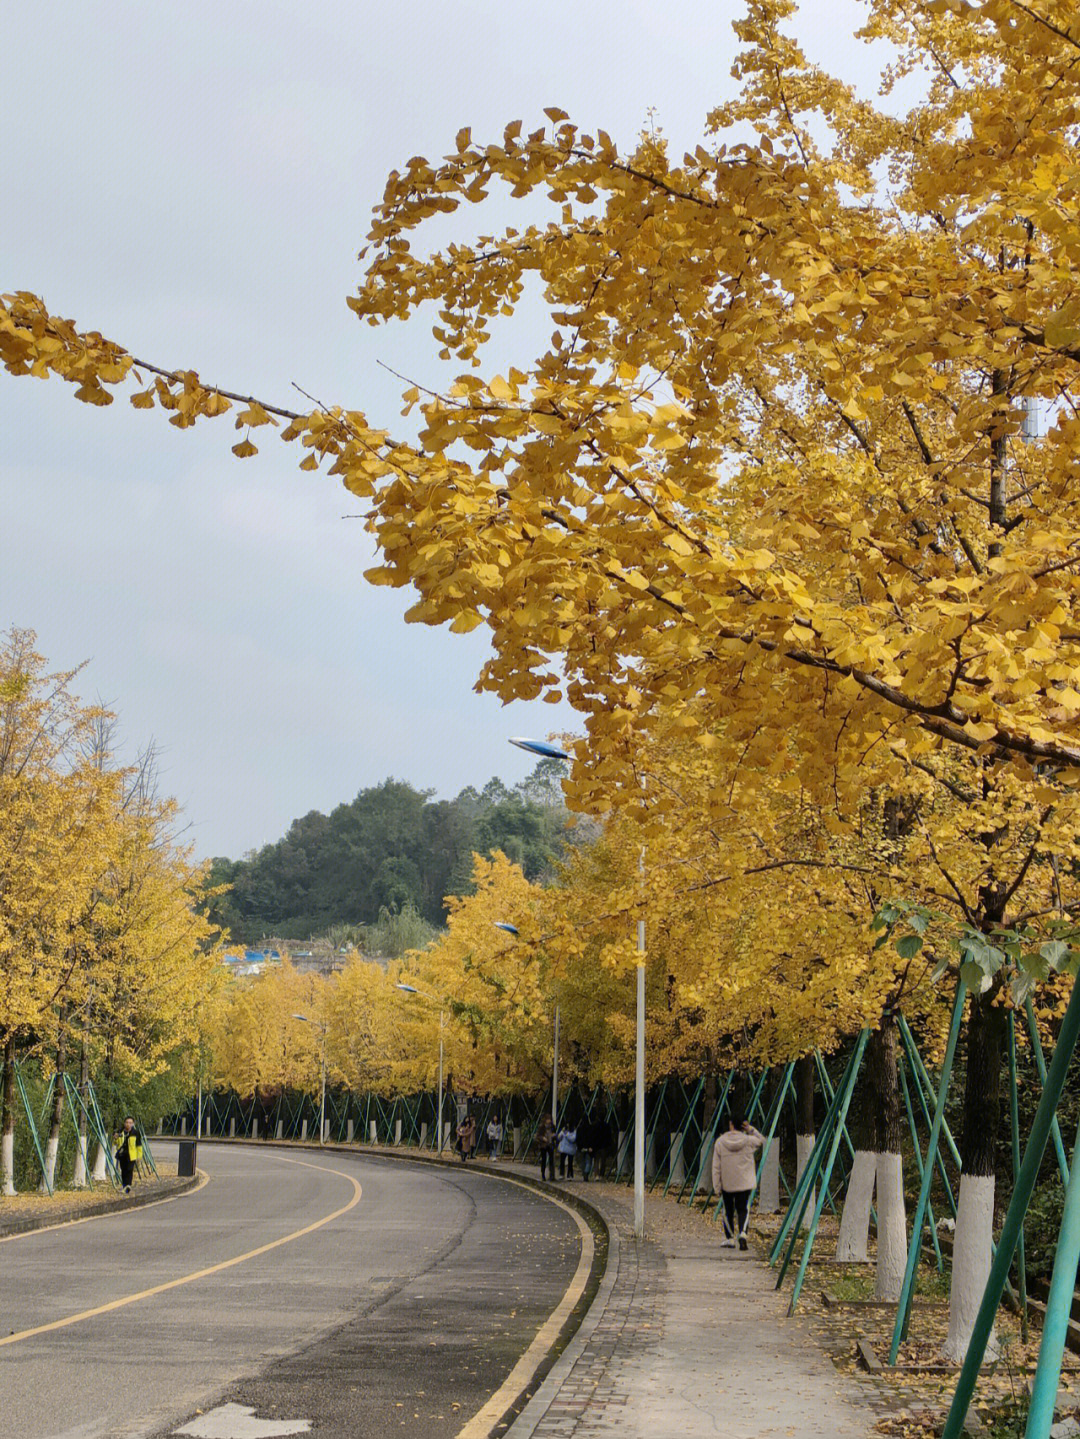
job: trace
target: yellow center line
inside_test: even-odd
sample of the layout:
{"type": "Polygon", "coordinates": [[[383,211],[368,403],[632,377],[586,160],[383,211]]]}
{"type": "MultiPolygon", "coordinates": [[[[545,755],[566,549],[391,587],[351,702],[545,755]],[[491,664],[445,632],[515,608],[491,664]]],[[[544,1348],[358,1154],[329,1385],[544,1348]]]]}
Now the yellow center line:
{"type": "MultiPolygon", "coordinates": [[[[554,1343],[571,1312],[585,1290],[594,1255],[594,1239],[592,1231],[576,1209],[551,1194],[542,1193],[541,1197],[570,1214],[579,1229],[581,1237],[581,1251],[576,1271],[560,1302],[537,1332],[530,1344],[498,1389],[456,1435],[456,1439],[486,1439],[493,1425],[521,1393],[532,1377],[538,1365],[554,1343]]],[[[518,1183],[509,1176],[498,1175],[502,1182],[518,1183]]],[[[518,1184],[534,1193],[533,1187],[518,1184]]]]}
{"type": "Polygon", "coordinates": [[[281,1162],[294,1164],[346,1179],[353,1187],[354,1193],[348,1203],[321,1219],[303,1228],[242,1254],[203,1269],[68,1317],[0,1338],[0,1347],[14,1344],[35,1336],[63,1328],[81,1322],[213,1275],[262,1255],[309,1234],[347,1213],[359,1203],[362,1195],[361,1185],[354,1177],[341,1171],[274,1154],[281,1162]]]}

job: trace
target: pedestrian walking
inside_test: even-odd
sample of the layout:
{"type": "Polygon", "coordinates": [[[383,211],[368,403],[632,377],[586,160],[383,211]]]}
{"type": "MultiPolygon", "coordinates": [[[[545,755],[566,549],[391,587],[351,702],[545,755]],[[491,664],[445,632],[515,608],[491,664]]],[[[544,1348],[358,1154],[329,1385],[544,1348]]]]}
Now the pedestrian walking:
{"type": "Polygon", "coordinates": [[[540,1165],[540,1173],[542,1181],[550,1178],[553,1182],[555,1178],[555,1129],[550,1113],[545,1113],[540,1123],[537,1133],[537,1142],[540,1165]]]}
{"type": "Polygon", "coordinates": [[[590,1120],[590,1134],[593,1165],[597,1179],[603,1179],[612,1150],[613,1136],[612,1126],[608,1117],[603,1113],[599,1113],[590,1120]]]}
{"type": "Polygon", "coordinates": [[[748,1249],[747,1234],[749,1200],[756,1181],[756,1152],[764,1143],[764,1136],[738,1112],[728,1114],[726,1130],[720,1134],[714,1145],[712,1161],[712,1188],[721,1194],[724,1211],[724,1237],[721,1247],[748,1249]]]}
{"type": "Polygon", "coordinates": [[[477,1136],[477,1130],[475,1118],[471,1114],[467,1114],[465,1119],[459,1124],[457,1134],[457,1147],[464,1164],[471,1157],[475,1148],[477,1136]]]}
{"type": "Polygon", "coordinates": [[[498,1159],[501,1152],[504,1132],[502,1122],[496,1113],[489,1122],[486,1129],[490,1160],[494,1161],[498,1159]]]}
{"type": "Polygon", "coordinates": [[[587,1183],[593,1167],[594,1160],[593,1147],[593,1123],[587,1114],[578,1122],[576,1135],[577,1139],[577,1151],[582,1181],[587,1183]]]}
{"type": "Polygon", "coordinates": [[[573,1162],[577,1150],[576,1135],[576,1129],[565,1125],[558,1132],[556,1143],[559,1159],[559,1178],[573,1179],[573,1162]]]}
{"type": "Polygon", "coordinates": [[[129,1116],[125,1118],[115,1157],[120,1171],[124,1193],[130,1192],[133,1182],[135,1167],[142,1157],[142,1143],[133,1117],[129,1116]]]}

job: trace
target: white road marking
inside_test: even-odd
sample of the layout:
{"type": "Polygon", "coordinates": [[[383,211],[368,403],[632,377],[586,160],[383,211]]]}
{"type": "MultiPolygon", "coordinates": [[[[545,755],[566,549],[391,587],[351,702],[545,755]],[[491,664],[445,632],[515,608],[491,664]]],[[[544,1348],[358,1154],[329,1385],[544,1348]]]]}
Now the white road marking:
{"type": "Polygon", "coordinates": [[[289,1436],[308,1433],[313,1422],[309,1420],[258,1419],[252,1407],[228,1403],[214,1409],[174,1431],[175,1435],[191,1436],[191,1439],[276,1439],[280,1436],[289,1436]]]}

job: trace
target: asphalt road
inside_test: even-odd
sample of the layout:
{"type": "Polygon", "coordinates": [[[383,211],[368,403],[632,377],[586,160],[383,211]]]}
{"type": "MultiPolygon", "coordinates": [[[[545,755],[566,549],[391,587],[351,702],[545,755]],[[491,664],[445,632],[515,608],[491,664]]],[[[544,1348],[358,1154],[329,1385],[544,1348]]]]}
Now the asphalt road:
{"type": "Polygon", "coordinates": [[[492,1182],[473,1167],[414,1164],[351,1153],[201,1146],[198,1161],[210,1182],[172,1201],[0,1242],[0,1439],[132,1439],[183,1432],[221,1439],[308,1433],[324,1439],[383,1439],[398,1432],[419,1439],[456,1435],[498,1390],[572,1285],[583,1248],[576,1216],[523,1186],[492,1182]]]}

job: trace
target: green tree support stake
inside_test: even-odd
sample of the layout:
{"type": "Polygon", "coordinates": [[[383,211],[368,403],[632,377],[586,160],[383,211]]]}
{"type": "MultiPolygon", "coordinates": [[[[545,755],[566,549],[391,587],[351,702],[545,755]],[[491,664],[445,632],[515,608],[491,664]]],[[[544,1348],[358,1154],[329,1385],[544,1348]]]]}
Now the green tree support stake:
{"type": "Polygon", "coordinates": [[[1057,1244],[1025,1435],[1025,1439],[1048,1439],[1053,1422],[1055,1406],[1080,1252],[1080,1179],[1077,1175],[1077,1159],[1080,1152],[1080,1130],[1078,1130],[1057,1244]]]}
{"type": "MultiPolygon", "coordinates": [[[[934,1098],[934,1089],[928,1072],[904,1018],[899,1016],[902,1041],[912,1067],[916,1093],[928,1132],[932,1129],[933,1120],[926,1097],[934,1098]]],[[[945,1192],[952,1217],[956,1217],[957,1203],[939,1144],[935,1159],[945,1192]]],[[[947,1122],[943,1118],[941,1134],[957,1168],[962,1168],[959,1151],[947,1122]]]]}
{"type": "MultiPolygon", "coordinates": [[[[1033,1007],[1029,998],[1024,1006],[1036,1064],[1041,1082],[1045,1087],[1047,1075],[1047,1070],[1043,1051],[1033,1007]]],[[[1052,1133],[1063,1185],[1068,1186],[1070,1172],[1066,1157],[1058,1119],[1055,1113],[1052,1124],[1052,1133]]]]}
{"type": "Polygon", "coordinates": [[[757,1166],[754,1183],[747,1201],[747,1210],[748,1214],[756,1196],[768,1155],[773,1142],[784,1102],[794,1074],[794,1060],[785,1067],[784,1075],[775,1095],[769,1113],[762,1152],[757,1166]]]}
{"type": "Polygon", "coordinates": [[[895,1366],[900,1343],[907,1331],[914,1289],[915,1277],[920,1254],[922,1228],[929,1203],[930,1192],[959,1031],[963,1015],[966,987],[963,979],[958,979],[946,1049],[920,1190],[915,1212],[905,1272],[890,1349],[888,1363],[895,1366]]]}
{"type": "MultiPolygon", "coordinates": [[[[906,1072],[906,1067],[900,1066],[900,1084],[912,1140],[914,1156],[921,1186],[924,1174],[924,1167],[920,1143],[914,1115],[906,1072]]],[[[936,1228],[932,1206],[928,1201],[927,1211],[929,1228],[934,1250],[938,1272],[944,1274],[944,1263],[936,1228]]]]}
{"type": "Polygon", "coordinates": [[[842,1090],[838,1091],[839,1105],[834,1125],[827,1163],[824,1167],[814,1212],[796,1276],[788,1312],[789,1317],[793,1316],[809,1262],[814,1241],[828,1193],[828,1186],[845,1129],[846,1116],[857,1078],[859,1069],[869,1036],[869,1029],[864,1029],[859,1036],[854,1057],[848,1068],[842,1090]]]}
{"type": "MultiPolygon", "coordinates": [[[[812,1152],[791,1196],[788,1208],[769,1253],[769,1263],[773,1265],[790,1235],[790,1243],[776,1287],[779,1288],[794,1248],[802,1218],[805,1212],[817,1176],[824,1161],[825,1146],[832,1132],[836,1108],[835,1100],[829,1108],[812,1152]]],[[[841,1081],[841,1089],[846,1081],[854,1049],[841,1081]]]]}
{"type": "MultiPolygon", "coordinates": [[[[834,1099],[827,1112],[820,1132],[802,1175],[798,1181],[787,1212],[769,1255],[769,1264],[774,1263],[783,1245],[790,1234],[790,1241],[775,1288],[780,1287],[798,1238],[799,1227],[808,1204],[811,1191],[824,1162],[826,1144],[832,1135],[839,1103],[834,1099]]],[[[837,1096],[846,1088],[856,1050],[852,1050],[837,1096]]]]}
{"type": "MultiPolygon", "coordinates": [[[[818,1049],[815,1053],[816,1066],[821,1084],[830,1104],[836,1095],[830,1079],[821,1053],[818,1049]]],[[[854,1161],[855,1149],[845,1122],[842,1128],[842,1137],[847,1151],[852,1161],[854,1161]]],[[[842,1165],[841,1188],[845,1188],[850,1172],[850,1166],[842,1165]]],[[[829,1207],[833,1214],[837,1214],[836,1204],[831,1191],[827,1196],[829,1207]]],[[[873,1219],[876,1225],[876,1213],[873,1219]]]]}
{"type": "Polygon", "coordinates": [[[45,1159],[41,1146],[36,1123],[25,1087],[20,1067],[17,1060],[14,1067],[16,1081],[27,1117],[33,1143],[38,1159],[41,1171],[42,1179],[50,1196],[54,1193],[53,1187],[49,1182],[46,1174],[45,1159]]]}
{"type": "MultiPolygon", "coordinates": [[[[1014,1187],[1018,1178],[1021,1162],[1018,1104],[1015,1026],[1015,1012],[1010,1010],[1008,1014],[1008,1047],[1011,1135],[1014,1187]]],[[[1021,1314],[1021,1340],[1026,1344],[1029,1336],[1029,1319],[1026,1275],[1025,1242],[1024,1229],[1021,1223],[1017,1249],[1019,1298],[1021,1314]]]]}
{"type": "MultiPolygon", "coordinates": [[[[705,1082],[704,1075],[699,1080],[692,1096],[687,1104],[685,1088],[683,1089],[684,1109],[683,1125],[681,1132],[683,1137],[682,1146],[680,1152],[684,1168],[684,1177],[680,1190],[680,1196],[686,1182],[686,1178],[689,1172],[686,1162],[685,1142],[689,1129],[690,1118],[693,1114],[705,1082]]],[[[668,1176],[662,1194],[666,1196],[672,1183],[672,1167],[669,1159],[668,1176]]]]}
{"type": "MultiPolygon", "coordinates": [[[[710,1150],[715,1141],[717,1130],[723,1114],[726,1099],[734,1078],[734,1071],[730,1071],[727,1077],[711,1118],[705,1142],[710,1150]]],[[[690,1195],[688,1202],[692,1205],[700,1184],[701,1166],[699,1154],[690,1195]]],[[[708,1213],[708,1201],[707,1198],[703,1213],[708,1213]]]]}
{"type": "MultiPolygon", "coordinates": [[[[1051,1130],[1051,1126],[1080,1030],[1080,984],[1074,983],[1072,994],[1064,1017],[1045,1085],[1032,1125],[1028,1144],[1004,1221],[998,1245],[941,1439],[959,1439],[1012,1260],[1021,1224],[1028,1207],[1051,1130]]],[[[1072,1274],[1068,1281],[1071,1289],[1076,1275],[1074,1252],[1072,1274]]]]}

